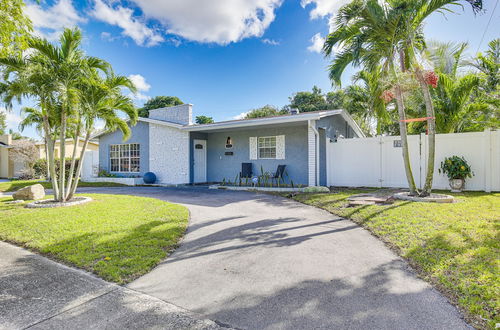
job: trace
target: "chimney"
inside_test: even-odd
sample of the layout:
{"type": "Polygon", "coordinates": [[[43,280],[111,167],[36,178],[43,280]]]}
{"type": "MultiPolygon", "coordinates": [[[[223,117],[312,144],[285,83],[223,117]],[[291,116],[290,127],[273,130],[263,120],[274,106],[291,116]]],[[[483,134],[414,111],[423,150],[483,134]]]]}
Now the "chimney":
{"type": "Polygon", "coordinates": [[[192,125],[192,104],[184,104],[182,105],[174,106],[170,107],[155,109],[149,111],[149,118],[153,119],[166,121],[175,123],[183,125],[192,125]]]}
{"type": "Polygon", "coordinates": [[[291,108],[289,111],[290,114],[292,115],[296,115],[300,113],[299,109],[295,108],[291,108]]]}

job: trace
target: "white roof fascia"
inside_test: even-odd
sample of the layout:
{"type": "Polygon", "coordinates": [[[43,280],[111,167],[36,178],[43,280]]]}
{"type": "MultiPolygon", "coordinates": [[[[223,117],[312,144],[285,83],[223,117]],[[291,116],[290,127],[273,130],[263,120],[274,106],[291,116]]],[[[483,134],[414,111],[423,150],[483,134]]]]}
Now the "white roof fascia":
{"type": "Polygon", "coordinates": [[[184,126],[183,129],[190,131],[199,131],[221,129],[233,128],[248,127],[260,125],[267,125],[285,123],[304,121],[311,120],[316,120],[326,116],[340,114],[343,110],[332,110],[334,111],[329,111],[310,113],[304,113],[296,115],[279,116],[275,117],[259,118],[255,119],[245,120],[230,122],[225,122],[209,124],[199,125],[184,126]]]}

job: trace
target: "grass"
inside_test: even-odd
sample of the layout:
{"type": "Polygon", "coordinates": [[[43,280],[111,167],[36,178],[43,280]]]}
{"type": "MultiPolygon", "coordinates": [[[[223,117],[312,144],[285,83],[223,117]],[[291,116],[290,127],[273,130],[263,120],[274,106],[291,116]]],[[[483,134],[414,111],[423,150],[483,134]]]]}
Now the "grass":
{"type": "Polygon", "coordinates": [[[464,311],[472,325],[479,328],[495,328],[495,324],[500,322],[500,237],[499,233],[500,223],[500,193],[467,192],[454,195],[458,203],[451,204],[419,203],[398,201],[391,205],[367,205],[348,208],[346,198],[353,194],[367,192],[367,190],[342,190],[337,193],[329,194],[299,194],[292,197],[297,201],[322,208],[334,214],[351,219],[369,230],[399,252],[427,280],[434,284],[464,311]]]}
{"type": "MultiPolygon", "coordinates": [[[[40,180],[13,180],[6,182],[0,182],[0,192],[12,192],[27,186],[32,185],[38,183],[42,184],[46,189],[52,189],[52,185],[51,182],[44,181],[40,180]]],[[[123,186],[122,184],[110,182],[83,182],[79,181],[78,187],[104,187],[123,186]]]]}
{"type": "Polygon", "coordinates": [[[7,204],[10,198],[0,198],[0,239],[18,244],[41,253],[64,263],[78,267],[94,273],[106,280],[124,284],[146,273],[164,259],[171,250],[175,248],[187,225],[189,214],[185,207],[150,198],[119,195],[95,194],[84,194],[95,200],[87,204],[53,209],[27,209],[21,204],[7,204]]]}

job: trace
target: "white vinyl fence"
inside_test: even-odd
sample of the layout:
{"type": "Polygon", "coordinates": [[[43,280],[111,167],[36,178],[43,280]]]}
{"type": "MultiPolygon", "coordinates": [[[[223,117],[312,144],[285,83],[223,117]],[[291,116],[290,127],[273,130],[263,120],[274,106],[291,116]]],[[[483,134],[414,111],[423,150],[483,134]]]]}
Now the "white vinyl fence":
{"type": "MultiPolygon", "coordinates": [[[[405,174],[399,136],[381,136],[380,137],[349,139],[340,139],[336,142],[327,141],[327,181],[329,186],[366,187],[387,187],[404,188],[408,187],[405,174]]],[[[448,178],[437,171],[442,160],[446,157],[455,155],[464,157],[471,166],[475,176],[466,180],[466,190],[500,191],[500,131],[493,131],[487,130],[483,132],[443,134],[436,134],[435,171],[433,185],[433,189],[449,189],[448,178]]],[[[422,189],[426,174],[428,139],[425,134],[408,136],[408,139],[412,169],[417,186],[422,189]]]]}

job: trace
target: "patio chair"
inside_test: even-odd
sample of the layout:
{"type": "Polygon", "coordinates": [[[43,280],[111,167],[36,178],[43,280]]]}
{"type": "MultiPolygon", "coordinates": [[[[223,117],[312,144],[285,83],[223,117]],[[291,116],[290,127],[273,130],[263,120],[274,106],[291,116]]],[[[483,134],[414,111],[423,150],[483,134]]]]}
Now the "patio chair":
{"type": "Polygon", "coordinates": [[[252,172],[252,163],[242,163],[242,169],[240,173],[240,178],[252,178],[253,173],[252,172]]]}
{"type": "Polygon", "coordinates": [[[286,166],[287,165],[278,165],[277,169],[272,179],[276,181],[277,181],[279,178],[282,182],[284,173],[286,166]]]}

